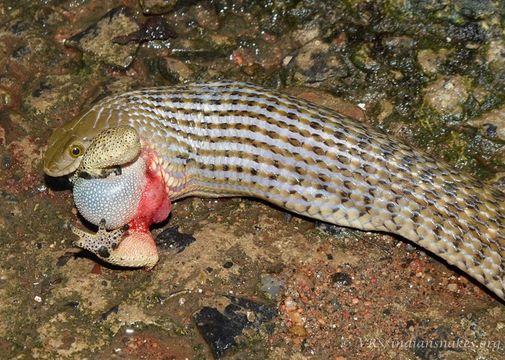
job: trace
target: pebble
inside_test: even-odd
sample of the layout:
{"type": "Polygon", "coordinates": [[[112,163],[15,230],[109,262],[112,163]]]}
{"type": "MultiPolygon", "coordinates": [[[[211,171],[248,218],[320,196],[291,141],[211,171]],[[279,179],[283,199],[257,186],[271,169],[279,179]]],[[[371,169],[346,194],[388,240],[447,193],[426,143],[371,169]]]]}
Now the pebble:
{"type": "Polygon", "coordinates": [[[447,58],[450,53],[450,51],[444,48],[435,51],[431,49],[426,49],[420,50],[417,54],[417,61],[421,67],[423,72],[427,75],[432,75],[436,74],[439,70],[441,65],[447,58]]]}
{"type": "Polygon", "coordinates": [[[469,121],[468,122],[469,125],[482,128],[486,127],[488,136],[493,137],[497,137],[501,140],[505,141],[505,106],[501,106],[501,107],[485,113],[480,116],[469,121]]]}
{"type": "Polygon", "coordinates": [[[259,289],[267,298],[272,299],[276,299],[280,294],[284,283],[277,278],[269,274],[260,274],[260,284],[259,289]]]}
{"type": "Polygon", "coordinates": [[[348,274],[344,272],[337,272],[333,274],[331,278],[332,282],[337,286],[347,286],[352,284],[352,277],[348,274]]]}
{"type": "Polygon", "coordinates": [[[425,90],[425,100],[435,110],[443,114],[462,115],[463,111],[463,105],[469,95],[466,82],[468,81],[463,77],[458,75],[459,76],[447,77],[441,77],[430,85],[425,90]]]}
{"type": "Polygon", "coordinates": [[[452,284],[448,284],[447,287],[449,291],[453,292],[457,292],[458,288],[457,284],[450,283],[452,284]]]}

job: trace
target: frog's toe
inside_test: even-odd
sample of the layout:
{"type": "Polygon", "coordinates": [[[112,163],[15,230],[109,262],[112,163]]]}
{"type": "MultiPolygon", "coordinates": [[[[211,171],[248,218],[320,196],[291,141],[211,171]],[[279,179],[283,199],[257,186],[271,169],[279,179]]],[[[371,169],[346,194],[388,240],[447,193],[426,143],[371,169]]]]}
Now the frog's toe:
{"type": "Polygon", "coordinates": [[[155,266],[159,258],[155,243],[150,233],[138,232],[129,233],[129,225],[125,225],[118,229],[108,231],[105,227],[105,220],[102,220],[96,233],[89,232],[72,226],[72,231],[80,238],[75,242],[75,246],[91,252],[101,259],[111,264],[128,267],[143,267],[149,270],[155,266]]]}
{"type": "Polygon", "coordinates": [[[105,221],[103,218],[100,222],[98,231],[95,233],[86,231],[73,226],[71,228],[73,233],[77,235],[80,238],[74,242],[75,246],[76,246],[89,251],[95,254],[99,257],[105,260],[110,257],[111,253],[118,248],[120,243],[124,238],[128,231],[129,226],[125,225],[118,229],[107,231],[105,227],[105,221]]]}

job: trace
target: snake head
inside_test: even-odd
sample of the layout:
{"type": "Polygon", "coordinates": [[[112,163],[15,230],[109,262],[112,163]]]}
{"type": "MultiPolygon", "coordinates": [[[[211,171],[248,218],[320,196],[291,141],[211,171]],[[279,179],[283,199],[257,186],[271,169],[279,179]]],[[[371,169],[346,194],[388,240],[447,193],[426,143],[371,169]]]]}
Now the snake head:
{"type": "Polygon", "coordinates": [[[47,175],[55,177],[68,175],[74,172],[79,166],[83,156],[86,151],[91,144],[94,137],[98,134],[100,130],[91,126],[90,121],[82,121],[91,115],[86,114],[77,118],[61,127],[56,129],[51,136],[48,142],[48,147],[44,159],[44,171],[47,175]]]}
{"type": "Polygon", "coordinates": [[[44,158],[44,171],[47,175],[55,177],[68,175],[75,171],[78,167],[84,153],[91,142],[89,138],[80,136],[68,131],[64,128],[60,128],[55,130],[49,140],[49,145],[44,158]]]}

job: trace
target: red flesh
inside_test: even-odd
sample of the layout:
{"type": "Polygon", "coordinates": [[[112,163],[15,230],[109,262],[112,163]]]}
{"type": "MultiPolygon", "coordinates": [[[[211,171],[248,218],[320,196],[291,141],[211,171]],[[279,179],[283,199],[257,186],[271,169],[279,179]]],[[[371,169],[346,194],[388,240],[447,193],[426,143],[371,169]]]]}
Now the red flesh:
{"type": "Polygon", "coordinates": [[[160,222],[167,218],[172,208],[166,189],[165,182],[157,169],[156,162],[157,155],[153,150],[142,152],[142,156],[146,163],[146,176],[147,182],[135,216],[129,223],[130,232],[136,232],[149,233],[149,225],[160,222]]]}

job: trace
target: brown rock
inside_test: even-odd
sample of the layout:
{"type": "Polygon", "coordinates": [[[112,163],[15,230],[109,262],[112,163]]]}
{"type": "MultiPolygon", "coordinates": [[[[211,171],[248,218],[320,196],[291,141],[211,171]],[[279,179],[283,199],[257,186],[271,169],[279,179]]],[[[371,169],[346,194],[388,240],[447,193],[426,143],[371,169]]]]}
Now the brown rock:
{"type": "Polygon", "coordinates": [[[440,65],[446,60],[449,54],[449,50],[445,49],[441,49],[436,52],[430,49],[422,49],[417,54],[417,60],[422,69],[425,74],[430,75],[436,74],[439,70],[440,65]]]}
{"type": "Polygon", "coordinates": [[[135,54],[139,45],[133,42],[123,45],[112,42],[114,38],[127,35],[138,31],[139,27],[132,17],[128,8],[124,7],[118,7],[107,12],[100,20],[83,31],[73,36],[69,39],[65,40],[65,45],[78,49],[99,60],[111,65],[126,68],[132,63],[135,54]]]}
{"type": "Polygon", "coordinates": [[[140,4],[142,8],[144,14],[149,15],[156,15],[168,13],[174,7],[178,0],[140,0],[140,4]]]}
{"type": "Polygon", "coordinates": [[[435,110],[443,114],[461,115],[463,111],[462,105],[466,100],[469,94],[465,80],[462,76],[454,76],[448,78],[444,77],[437,80],[425,89],[425,101],[435,110]]]}
{"type": "Polygon", "coordinates": [[[472,126],[478,127],[487,126],[491,126],[495,129],[497,137],[502,140],[505,140],[505,106],[501,107],[485,113],[478,117],[469,121],[468,124],[472,126]]]}

